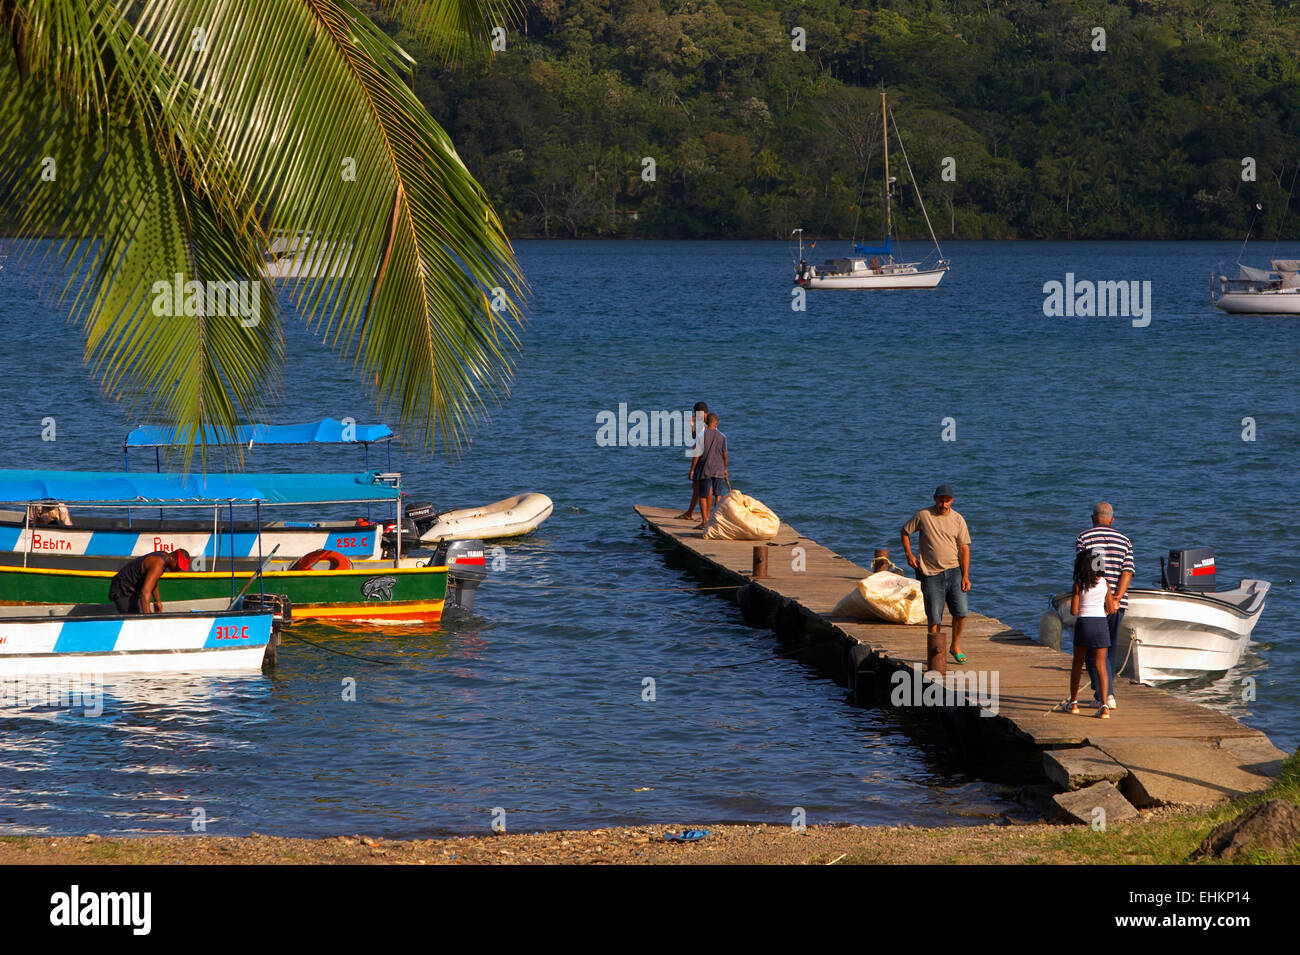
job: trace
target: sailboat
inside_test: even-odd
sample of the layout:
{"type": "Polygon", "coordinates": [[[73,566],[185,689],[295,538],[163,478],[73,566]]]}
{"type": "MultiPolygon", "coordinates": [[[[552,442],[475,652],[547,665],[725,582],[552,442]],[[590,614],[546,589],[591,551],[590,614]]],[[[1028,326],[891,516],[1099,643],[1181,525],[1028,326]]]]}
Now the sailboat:
{"type": "Polygon", "coordinates": [[[865,247],[855,242],[851,256],[830,259],[819,266],[810,266],[804,258],[801,229],[794,230],[791,235],[798,237],[798,256],[795,262],[795,284],[801,287],[815,289],[927,289],[936,287],[950,267],[940,248],[896,126],[894,130],[938,257],[934,265],[927,265],[928,261],[906,262],[895,261],[891,200],[893,185],[897,180],[889,174],[888,130],[889,126],[885,92],[882,87],[881,94],[882,125],[884,153],[884,241],[881,247],[865,247]]]}
{"type": "Polygon", "coordinates": [[[1258,215],[1263,209],[1261,204],[1255,203],[1255,213],[1236,262],[1239,273],[1235,278],[1226,274],[1226,270],[1211,276],[1211,300],[1219,310],[1232,314],[1300,314],[1300,259],[1271,259],[1268,269],[1248,266],[1241,263],[1258,215]]]}

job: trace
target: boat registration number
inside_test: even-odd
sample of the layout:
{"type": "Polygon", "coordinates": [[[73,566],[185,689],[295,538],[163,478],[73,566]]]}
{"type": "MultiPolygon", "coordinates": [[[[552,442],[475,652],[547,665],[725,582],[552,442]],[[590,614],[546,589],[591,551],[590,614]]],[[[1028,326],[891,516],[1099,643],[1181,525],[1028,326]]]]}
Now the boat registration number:
{"type": "Polygon", "coordinates": [[[217,626],[216,631],[216,639],[220,640],[249,639],[248,626],[241,626],[230,625],[228,626],[217,626]]]}

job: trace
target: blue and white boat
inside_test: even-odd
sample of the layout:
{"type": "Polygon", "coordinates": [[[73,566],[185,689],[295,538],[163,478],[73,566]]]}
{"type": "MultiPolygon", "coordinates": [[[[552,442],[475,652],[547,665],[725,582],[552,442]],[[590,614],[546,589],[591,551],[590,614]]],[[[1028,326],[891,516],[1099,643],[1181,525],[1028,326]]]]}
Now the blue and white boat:
{"type": "Polygon", "coordinates": [[[184,549],[210,566],[231,559],[258,559],[274,550],[290,561],[316,551],[331,551],[352,560],[376,560],[385,555],[383,526],[366,519],[297,521],[265,519],[271,511],[292,507],[318,512],[321,506],[381,507],[384,511],[400,507],[400,476],[370,471],[339,474],[194,474],[187,476],[128,472],[0,470],[5,501],[31,501],[26,508],[0,511],[0,551],[12,555],[1,563],[59,567],[58,558],[128,558],[159,551],[184,549]],[[153,507],[184,508],[192,517],[162,519],[153,507]],[[251,504],[258,506],[255,520],[247,520],[248,506],[244,506],[237,522],[234,507],[251,504]]]}
{"type": "Polygon", "coordinates": [[[26,676],[42,674],[110,674],[144,672],[181,672],[257,670],[274,655],[278,640],[278,625],[271,608],[237,602],[238,609],[228,609],[230,600],[191,601],[184,610],[165,603],[162,614],[122,615],[111,605],[0,606],[0,676],[26,676]]]}

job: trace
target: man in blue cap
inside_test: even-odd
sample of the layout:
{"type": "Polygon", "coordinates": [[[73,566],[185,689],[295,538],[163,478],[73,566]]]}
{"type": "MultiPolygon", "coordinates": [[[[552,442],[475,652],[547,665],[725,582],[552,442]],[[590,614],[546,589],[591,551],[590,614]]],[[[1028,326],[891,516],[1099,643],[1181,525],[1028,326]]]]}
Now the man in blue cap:
{"type": "Polygon", "coordinates": [[[908,564],[915,569],[922,588],[928,624],[927,641],[928,670],[946,674],[946,656],[950,651],[956,663],[961,664],[967,659],[959,647],[968,607],[966,595],[971,585],[969,575],[970,535],[964,518],[952,508],[954,493],[951,486],[944,484],[936,488],[933,496],[934,506],[920,509],[901,529],[901,540],[908,564]],[[941,635],[941,620],[945,602],[952,617],[952,637],[950,650],[941,635]],[[919,531],[919,557],[912,552],[911,534],[919,531]]]}

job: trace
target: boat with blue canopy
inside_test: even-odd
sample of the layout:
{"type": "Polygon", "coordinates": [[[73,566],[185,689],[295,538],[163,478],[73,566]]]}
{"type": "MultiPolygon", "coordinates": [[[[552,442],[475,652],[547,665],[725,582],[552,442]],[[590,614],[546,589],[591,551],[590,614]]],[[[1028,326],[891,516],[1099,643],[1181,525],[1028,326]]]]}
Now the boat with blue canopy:
{"type": "Polygon", "coordinates": [[[463,542],[431,557],[403,557],[400,475],[377,472],[305,474],[228,474],[190,475],[18,470],[0,471],[0,502],[20,506],[0,515],[0,604],[84,604],[104,601],[114,572],[132,556],[183,549],[191,555],[190,569],[165,575],[170,598],[187,602],[235,594],[256,579],[260,589],[289,596],[295,617],[430,623],[440,619],[446,595],[449,562],[458,566],[457,587],[466,601],[487,571],[481,542],[463,542]],[[329,521],[264,520],[266,510],[292,506],[354,505],[363,503],[391,504],[395,509],[396,546],[386,554],[381,527],[364,519],[329,521]],[[211,519],[141,519],[140,512],[156,508],[211,514],[211,519]],[[235,519],[236,510],[254,519],[235,519]]]}
{"type": "MultiPolygon", "coordinates": [[[[444,541],[510,538],[530,533],[552,514],[553,502],[544,494],[527,491],[484,506],[456,506],[440,509],[430,502],[417,500],[406,503],[403,553],[423,545],[434,546],[444,541]]],[[[387,453],[386,466],[391,473],[393,431],[385,424],[360,424],[351,419],[324,418],[318,421],[280,425],[250,424],[238,426],[233,433],[222,433],[210,427],[201,432],[207,446],[242,446],[251,450],[259,446],[298,445],[362,445],[366,467],[369,467],[371,444],[384,444],[387,453]]],[[[191,444],[189,431],[168,425],[142,425],[129,433],[123,445],[129,471],[131,448],[154,448],[156,469],[162,471],[161,449],[191,444]]],[[[387,524],[384,543],[386,551],[397,551],[396,528],[387,524]]],[[[373,517],[368,507],[365,517],[373,517]]]]}

